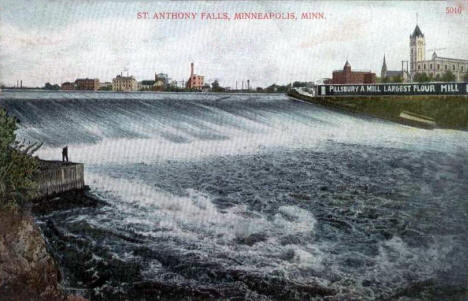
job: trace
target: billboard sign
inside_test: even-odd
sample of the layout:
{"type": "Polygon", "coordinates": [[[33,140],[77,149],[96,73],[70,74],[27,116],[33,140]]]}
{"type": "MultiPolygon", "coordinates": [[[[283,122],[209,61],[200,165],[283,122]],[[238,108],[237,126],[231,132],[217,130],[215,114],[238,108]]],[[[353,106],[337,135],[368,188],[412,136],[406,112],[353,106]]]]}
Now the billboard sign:
{"type": "Polygon", "coordinates": [[[375,95],[467,95],[468,87],[468,83],[426,83],[404,84],[357,84],[335,85],[320,85],[318,90],[318,96],[330,96],[375,95]]]}

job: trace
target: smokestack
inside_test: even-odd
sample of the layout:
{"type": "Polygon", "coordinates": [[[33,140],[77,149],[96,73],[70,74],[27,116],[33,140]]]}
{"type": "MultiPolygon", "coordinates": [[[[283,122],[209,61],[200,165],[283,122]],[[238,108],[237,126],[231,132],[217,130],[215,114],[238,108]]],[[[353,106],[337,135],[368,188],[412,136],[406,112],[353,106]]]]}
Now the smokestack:
{"type": "Polygon", "coordinates": [[[250,80],[247,80],[247,89],[250,90],[250,80]]]}
{"type": "Polygon", "coordinates": [[[191,66],[191,78],[194,74],[194,64],[192,61],[191,66]]]}
{"type": "Polygon", "coordinates": [[[22,79],[20,82],[20,86],[22,89],[22,79]]]}

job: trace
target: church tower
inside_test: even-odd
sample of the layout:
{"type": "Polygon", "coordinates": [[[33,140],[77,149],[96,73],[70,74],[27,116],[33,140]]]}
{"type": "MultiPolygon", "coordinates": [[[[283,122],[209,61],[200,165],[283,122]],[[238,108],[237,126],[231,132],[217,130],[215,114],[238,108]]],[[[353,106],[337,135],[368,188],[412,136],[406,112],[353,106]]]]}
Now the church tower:
{"type": "Polygon", "coordinates": [[[424,35],[421,31],[418,25],[417,24],[413,32],[410,36],[410,73],[412,74],[417,71],[416,68],[416,64],[417,62],[425,60],[425,40],[424,35]]]}
{"type": "Polygon", "coordinates": [[[385,54],[383,58],[383,63],[381,71],[381,78],[382,80],[387,77],[387,68],[385,54]]]}

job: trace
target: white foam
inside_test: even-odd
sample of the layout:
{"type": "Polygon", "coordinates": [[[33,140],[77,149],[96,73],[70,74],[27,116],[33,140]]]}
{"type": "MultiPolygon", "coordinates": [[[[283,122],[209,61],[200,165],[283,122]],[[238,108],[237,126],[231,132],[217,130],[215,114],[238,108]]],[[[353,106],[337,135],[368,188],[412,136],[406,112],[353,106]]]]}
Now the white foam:
{"type": "MultiPolygon", "coordinates": [[[[248,210],[245,205],[235,206],[222,212],[215,207],[209,196],[191,189],[187,190],[187,196],[176,196],[140,182],[113,178],[100,174],[88,173],[88,181],[99,194],[109,201],[121,217],[113,216],[109,219],[105,214],[116,214],[112,210],[108,210],[95,221],[96,225],[111,229],[116,226],[112,223],[119,222],[118,227],[132,227],[135,233],[153,238],[164,237],[174,237],[181,238],[193,244],[199,244],[202,249],[214,249],[218,252],[258,254],[256,256],[263,257],[267,254],[276,254],[289,246],[284,247],[278,246],[277,238],[286,235],[313,233],[316,221],[312,214],[303,209],[291,206],[281,206],[278,213],[272,220],[262,215],[256,218],[246,217],[242,214],[248,210]],[[240,238],[246,238],[253,234],[262,234],[267,238],[252,246],[246,245],[238,245],[236,241],[240,238]]],[[[306,265],[317,265],[317,260],[309,257],[304,249],[296,254],[295,264],[306,265]]]]}

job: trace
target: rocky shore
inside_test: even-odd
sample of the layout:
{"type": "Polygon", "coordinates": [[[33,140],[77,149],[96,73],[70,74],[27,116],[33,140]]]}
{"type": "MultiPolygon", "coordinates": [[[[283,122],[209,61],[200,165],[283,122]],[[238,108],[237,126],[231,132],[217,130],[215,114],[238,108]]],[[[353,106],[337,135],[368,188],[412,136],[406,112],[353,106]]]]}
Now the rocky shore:
{"type": "Polygon", "coordinates": [[[0,211],[0,293],[3,300],[64,300],[65,296],[59,291],[60,272],[55,262],[47,251],[45,242],[42,235],[30,214],[13,208],[5,208],[0,211]]]}
{"type": "Polygon", "coordinates": [[[2,301],[87,301],[84,297],[68,295],[62,290],[60,285],[62,278],[60,269],[56,262],[47,249],[46,241],[34,219],[33,214],[39,214],[65,206],[88,205],[93,205],[93,200],[89,198],[82,192],[72,192],[62,196],[58,196],[52,199],[39,201],[28,208],[21,209],[11,206],[0,207],[0,295],[2,301]],[[64,198],[68,200],[72,199],[76,202],[64,202],[64,198]]]}

